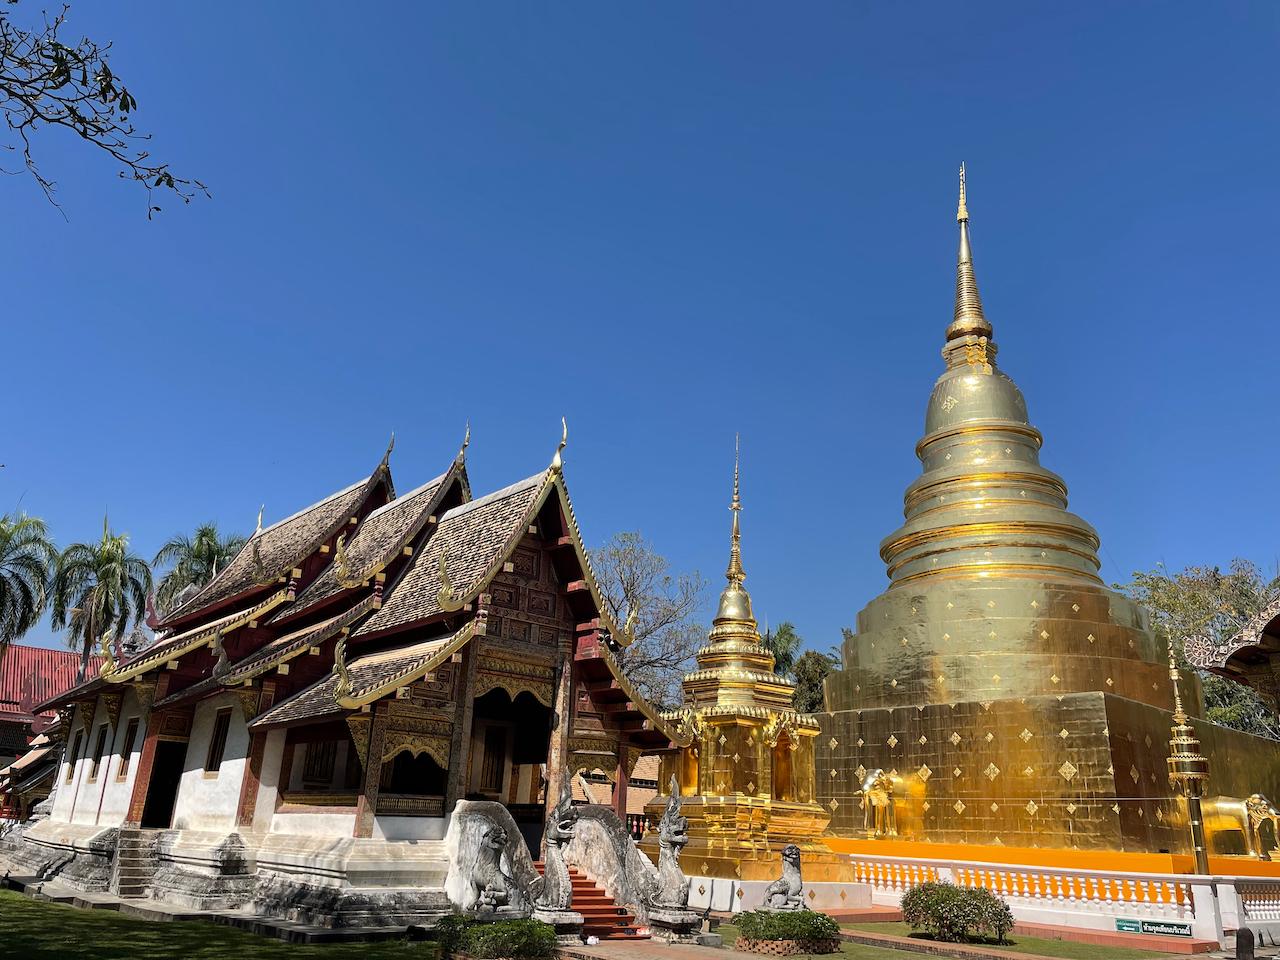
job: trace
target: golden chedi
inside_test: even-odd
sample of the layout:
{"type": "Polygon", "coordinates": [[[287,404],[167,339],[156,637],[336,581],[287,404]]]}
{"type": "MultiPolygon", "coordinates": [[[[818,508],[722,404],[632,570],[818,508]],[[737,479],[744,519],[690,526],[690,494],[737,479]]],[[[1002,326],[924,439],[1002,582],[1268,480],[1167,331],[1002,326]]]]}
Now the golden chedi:
{"type": "MultiPolygon", "coordinates": [[[[877,833],[868,801],[891,793],[897,836],[909,840],[1190,853],[1185,809],[1168,780],[1170,709],[1175,703],[1163,643],[1155,637],[1142,608],[1104,585],[1099,575],[1098,536],[1088,523],[1068,511],[1066,483],[1038,462],[1042,436],[1029,422],[1023,394],[997,364],[992,325],[985,316],[974,269],[962,167],[955,311],[941,351],[945,366],[928,402],[924,435],[915,448],[924,472],[905,492],[905,524],[880,544],[891,584],[857,615],[857,630],[842,645],[842,668],[828,676],[816,758],[818,799],[832,815],[831,832],[846,839],[877,833]]],[[[1200,722],[1196,728],[1212,762],[1215,747],[1234,761],[1214,764],[1210,791],[1241,798],[1258,791],[1275,797],[1280,780],[1280,750],[1269,742],[1200,722]]],[[[1217,851],[1234,853],[1241,840],[1226,830],[1217,851]]],[[[1199,688],[1190,687],[1191,714],[1198,714],[1199,688]]]]}
{"type": "MultiPolygon", "coordinates": [[[[735,461],[730,561],[708,644],[696,653],[697,669],[683,677],[684,709],[667,714],[691,740],[689,745],[664,755],[660,784],[665,788],[674,775],[684,796],[680,813],[688,819],[690,840],[680,859],[687,875],[747,880],[773,880],[779,875],[782,848],[793,843],[801,848],[805,882],[848,880],[848,867],[819,839],[830,817],[815,801],[814,741],[819,731],[816,719],[792,710],[794,684],[774,673],[775,659],[761,643],[741,560],[739,475],[735,461]]],[[[646,811],[656,823],[666,802],[661,795],[649,803],[646,811]]],[[[656,839],[651,831],[640,844],[656,860],[656,839]]]]}

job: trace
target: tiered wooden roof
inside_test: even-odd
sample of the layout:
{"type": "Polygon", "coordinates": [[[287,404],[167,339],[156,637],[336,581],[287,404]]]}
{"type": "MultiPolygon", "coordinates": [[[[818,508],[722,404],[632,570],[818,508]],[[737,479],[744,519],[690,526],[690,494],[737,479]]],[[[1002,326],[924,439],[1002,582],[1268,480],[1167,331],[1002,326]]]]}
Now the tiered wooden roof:
{"type": "MultiPolygon", "coordinates": [[[[574,660],[594,703],[646,750],[664,747],[677,733],[630,687],[607,643],[627,643],[624,633],[609,619],[573,514],[558,455],[549,469],[471,501],[463,446],[446,473],[395,499],[386,457],[372,475],[285,520],[256,532],[228,567],[163,621],[161,639],[131,660],[104,667],[103,678],[110,684],[171,671],[154,707],[161,709],[231,688],[253,688],[270,673],[276,685],[275,702],[251,723],[255,728],[313,722],[368,704],[430,673],[475,636],[485,635],[482,594],[540,520],[559,559],[554,563],[580,633],[574,660]]],[[[66,702],[98,693],[102,683],[80,687],[58,701],[66,702]]]]}

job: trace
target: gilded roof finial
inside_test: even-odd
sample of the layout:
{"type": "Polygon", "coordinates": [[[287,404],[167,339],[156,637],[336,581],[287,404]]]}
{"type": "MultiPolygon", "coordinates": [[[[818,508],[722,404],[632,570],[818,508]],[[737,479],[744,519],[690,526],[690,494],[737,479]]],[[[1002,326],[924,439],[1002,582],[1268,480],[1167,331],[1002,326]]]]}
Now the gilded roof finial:
{"type": "Polygon", "coordinates": [[[388,445],[379,464],[379,468],[384,470],[389,468],[389,460],[395,445],[395,434],[392,430],[388,445]]]}
{"type": "Polygon", "coordinates": [[[456,458],[459,463],[465,460],[466,451],[469,446],[471,435],[469,419],[466,422],[464,434],[464,438],[456,458]]]}
{"type": "Polygon", "coordinates": [[[263,528],[263,516],[265,509],[265,504],[262,504],[258,513],[255,530],[255,535],[262,532],[263,528]]]}
{"type": "Polygon", "coordinates": [[[562,416],[562,436],[552,461],[551,468],[554,470],[561,470],[563,466],[562,453],[567,444],[567,420],[562,416]]]}
{"type": "Polygon", "coordinates": [[[966,171],[962,162],[959,174],[959,197],[957,215],[960,233],[957,269],[957,281],[953,322],[947,328],[946,339],[950,341],[965,336],[991,337],[993,330],[985,317],[974,270],[969,232],[969,213],[967,207],[966,171]]]}
{"type": "Polygon", "coordinates": [[[739,436],[735,433],[735,456],[733,493],[730,508],[733,513],[730,560],[726,575],[731,584],[740,585],[746,578],[741,564],[740,529],[739,515],[741,510],[740,489],[740,453],[739,436]]]}

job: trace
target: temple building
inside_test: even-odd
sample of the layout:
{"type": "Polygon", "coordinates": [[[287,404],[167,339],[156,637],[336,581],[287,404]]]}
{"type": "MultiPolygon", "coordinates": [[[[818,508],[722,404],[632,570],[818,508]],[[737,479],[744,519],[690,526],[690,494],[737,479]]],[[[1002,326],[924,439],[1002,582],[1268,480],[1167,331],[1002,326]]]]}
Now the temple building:
{"type": "Polygon", "coordinates": [[[424,920],[448,908],[443,890],[447,817],[459,798],[497,800],[509,810],[530,849],[537,851],[549,801],[577,771],[602,770],[612,784],[609,801],[623,820],[629,815],[628,779],[641,754],[680,741],[676,729],[632,690],[613,654],[629,638],[606,614],[578,529],[562,471],[563,440],[547,470],[475,499],[466,470],[466,442],[441,476],[397,496],[387,453],[368,476],[282,521],[258,529],[231,563],[158,624],[158,641],[136,656],[116,663],[107,647],[100,676],[51,700],[72,733],[50,817],[28,829],[17,855],[21,869],[74,856],[61,882],[207,908],[255,903],[262,911],[332,923],[424,920]]]}
{"type": "MultiPolygon", "coordinates": [[[[831,834],[842,839],[887,833],[868,820],[864,787],[874,774],[892,797],[898,839],[1180,854],[1191,852],[1183,803],[1170,789],[1168,759],[1174,702],[1167,642],[1154,635],[1146,612],[1099,578],[1098,535],[1087,522],[1067,510],[1067,484],[1038,462],[1042,436],[1030,423],[1021,390],[997,365],[993,326],[985,316],[974,269],[963,169],[958,213],[959,247],[954,316],[945,333],[942,372],[927,403],[924,435],[915,446],[924,473],[905,490],[905,523],[879,546],[891,583],[857,615],[857,631],[842,644],[843,664],[827,678],[817,746],[817,798],[831,814],[831,834]]],[[[1194,719],[1211,770],[1206,804],[1211,854],[1246,853],[1248,824],[1239,813],[1249,795],[1280,796],[1280,744],[1194,719]]],[[[1264,686],[1266,637],[1222,660],[1222,670],[1264,686]]],[[[1198,684],[1183,686],[1192,718],[1201,713],[1198,684]]],[[[856,848],[834,839],[837,849],[856,848]]]]}

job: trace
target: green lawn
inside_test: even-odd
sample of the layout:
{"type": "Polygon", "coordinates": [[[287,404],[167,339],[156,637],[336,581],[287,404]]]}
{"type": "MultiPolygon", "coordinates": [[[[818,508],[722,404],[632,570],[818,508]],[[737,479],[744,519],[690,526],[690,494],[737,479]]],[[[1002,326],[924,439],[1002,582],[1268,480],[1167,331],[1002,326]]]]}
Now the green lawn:
{"type": "MultiPolygon", "coordinates": [[[[986,944],[995,948],[1048,957],[1084,960],[1147,960],[1166,956],[1166,954],[1128,947],[1113,947],[1062,940],[1046,939],[1010,934],[1006,945],[986,944]]],[[[901,922],[874,922],[842,925],[842,929],[864,931],[898,936],[924,938],[923,934],[913,932],[909,926],[901,922]]],[[[903,953],[894,953],[899,959],[903,953]]]]}
{"type": "Polygon", "coordinates": [[[83,909],[37,901],[16,893],[0,890],[0,956],[36,960],[436,960],[438,952],[434,943],[390,942],[311,946],[296,945],[208,922],[153,922],[126,917],[112,911],[83,909]]]}

